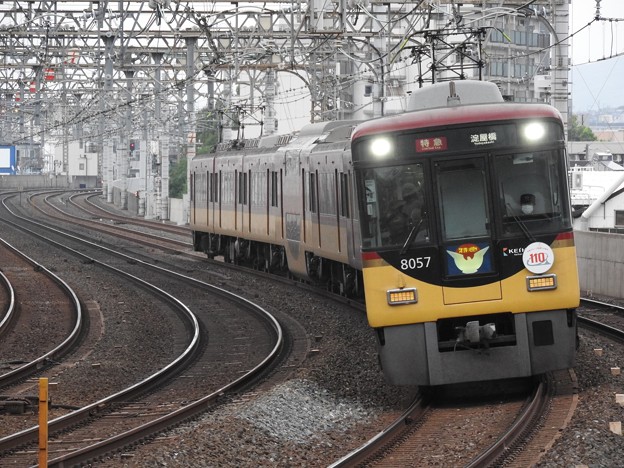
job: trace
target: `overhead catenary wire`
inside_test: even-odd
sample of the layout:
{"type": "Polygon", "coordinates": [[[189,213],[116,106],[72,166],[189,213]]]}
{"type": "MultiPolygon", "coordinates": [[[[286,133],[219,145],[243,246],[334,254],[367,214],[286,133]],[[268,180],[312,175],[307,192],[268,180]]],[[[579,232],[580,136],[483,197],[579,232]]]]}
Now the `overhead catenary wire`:
{"type": "MultiPolygon", "coordinates": [[[[417,41],[419,31],[415,31],[417,23],[410,23],[406,31],[415,33],[404,40],[400,45],[396,45],[387,52],[383,52],[380,58],[367,59],[353,54],[342,48],[338,49],[341,54],[348,54],[353,61],[363,65],[369,64],[374,66],[375,62],[387,61],[386,65],[399,65],[403,68],[409,65],[401,54],[406,50],[411,41],[417,41]]],[[[84,122],[88,119],[92,119],[102,115],[110,115],[123,109],[129,105],[133,105],[138,101],[132,100],[125,103],[117,103],[108,109],[91,111],[81,111],[68,121],[72,123],[84,122]]],[[[302,52],[298,58],[299,62],[290,65],[300,65],[305,60],[310,60],[315,53],[332,44],[334,39],[331,35],[322,36],[314,43],[312,48],[302,52]]],[[[485,18],[490,18],[500,14],[515,15],[521,15],[518,10],[530,6],[533,2],[528,2],[517,8],[487,10],[485,18]]],[[[370,71],[366,70],[351,75],[343,76],[337,81],[339,86],[348,86],[354,82],[360,77],[370,76],[370,71]]],[[[405,18],[412,12],[416,11],[423,3],[422,1],[413,7],[408,3],[403,4],[410,9],[402,15],[397,13],[385,23],[391,25],[405,18]]],[[[190,80],[196,80],[199,71],[192,76],[176,81],[175,85],[165,86],[159,94],[163,95],[168,94],[178,86],[183,86],[190,80]]],[[[302,86],[299,93],[295,92],[291,93],[293,102],[298,102],[306,99],[309,95],[308,89],[302,86]]],[[[208,30],[228,15],[222,16],[204,16],[205,26],[208,30]]],[[[244,10],[236,8],[225,11],[231,12],[230,17],[244,10]]],[[[386,76],[395,71],[389,68],[378,72],[386,76]]],[[[218,61],[227,62],[225,55],[215,55],[218,61]]],[[[478,18],[464,19],[465,24],[473,24],[478,18]]],[[[525,57],[529,54],[505,58],[515,60],[525,57]]],[[[256,8],[257,10],[270,11],[266,6],[256,8]]],[[[149,24],[154,24],[156,18],[153,14],[149,24]]],[[[283,98],[277,97],[277,103],[283,102],[283,98]]],[[[232,54],[241,54],[245,51],[236,51],[232,54]]],[[[209,40],[207,44],[215,46],[213,42],[209,40]]],[[[203,16],[194,15],[195,19],[203,16]]],[[[175,3],[177,8],[181,8],[179,4],[175,3]]],[[[202,64],[208,66],[211,64],[202,64]]]]}

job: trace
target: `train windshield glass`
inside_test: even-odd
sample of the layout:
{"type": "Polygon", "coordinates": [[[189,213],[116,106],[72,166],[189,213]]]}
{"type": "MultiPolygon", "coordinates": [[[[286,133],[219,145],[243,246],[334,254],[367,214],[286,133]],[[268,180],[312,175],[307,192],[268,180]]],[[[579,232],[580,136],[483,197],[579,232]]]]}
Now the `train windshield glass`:
{"type": "Polygon", "coordinates": [[[435,164],[438,191],[439,209],[442,223],[442,235],[445,240],[452,240],[490,236],[489,212],[486,187],[485,168],[483,158],[441,161],[435,164]]]}
{"type": "Polygon", "coordinates": [[[369,169],[363,171],[360,181],[363,185],[361,193],[365,193],[365,198],[361,201],[366,204],[363,211],[364,215],[361,223],[362,227],[363,247],[391,247],[402,246],[408,243],[418,243],[428,240],[428,224],[424,208],[424,185],[423,166],[419,164],[411,164],[369,169]]]}
{"type": "Polygon", "coordinates": [[[567,191],[567,186],[565,182],[566,172],[563,162],[564,158],[560,151],[537,151],[531,152],[502,155],[495,157],[495,170],[498,183],[504,235],[530,234],[534,232],[554,232],[570,229],[571,225],[570,211],[567,191]]]}

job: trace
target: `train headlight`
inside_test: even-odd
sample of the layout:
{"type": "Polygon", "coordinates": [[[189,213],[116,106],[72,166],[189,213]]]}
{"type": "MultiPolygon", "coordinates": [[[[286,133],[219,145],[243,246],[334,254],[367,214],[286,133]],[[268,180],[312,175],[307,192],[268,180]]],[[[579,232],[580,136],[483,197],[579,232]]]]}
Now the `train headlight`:
{"type": "Polygon", "coordinates": [[[396,289],[387,291],[387,301],[389,305],[397,305],[406,304],[417,303],[418,299],[417,290],[414,288],[409,288],[407,289],[396,289]]]}
{"type": "Polygon", "coordinates": [[[392,150],[393,146],[391,140],[387,138],[383,137],[378,137],[371,141],[370,146],[370,151],[373,157],[381,159],[384,158],[390,154],[392,150]]]}
{"type": "Polygon", "coordinates": [[[525,138],[529,141],[536,141],[540,140],[545,136],[546,130],[544,124],[540,122],[532,122],[524,126],[523,130],[523,134],[525,138]]]}
{"type": "Polygon", "coordinates": [[[529,276],[526,278],[528,291],[548,290],[557,289],[557,279],[555,274],[549,274],[551,275],[529,276]]]}

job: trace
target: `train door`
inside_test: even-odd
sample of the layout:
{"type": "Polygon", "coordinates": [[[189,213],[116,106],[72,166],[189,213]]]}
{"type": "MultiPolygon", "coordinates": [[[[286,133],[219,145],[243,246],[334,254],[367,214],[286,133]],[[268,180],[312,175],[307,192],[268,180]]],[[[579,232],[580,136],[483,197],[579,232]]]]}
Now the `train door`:
{"type": "Polygon", "coordinates": [[[234,186],[233,201],[233,230],[236,232],[239,228],[240,223],[238,214],[240,210],[239,208],[240,198],[240,174],[238,170],[234,170],[234,178],[233,182],[234,186]]]}
{"type": "Polygon", "coordinates": [[[237,209],[238,219],[237,227],[242,236],[250,230],[249,219],[249,178],[247,170],[243,170],[238,175],[238,205],[237,209]]]}
{"type": "Polygon", "coordinates": [[[205,224],[207,229],[211,228],[213,224],[213,217],[212,204],[210,199],[212,179],[212,168],[208,166],[203,173],[203,189],[204,204],[202,209],[205,210],[206,216],[205,224]]]}
{"type": "Polygon", "coordinates": [[[221,170],[219,170],[218,175],[215,172],[215,177],[218,177],[218,183],[216,187],[215,187],[217,199],[219,200],[215,200],[216,207],[218,210],[219,215],[218,216],[218,225],[220,229],[223,224],[223,206],[222,208],[223,198],[222,192],[223,188],[223,175],[221,170]]]}
{"type": "Polygon", "coordinates": [[[214,163],[212,160],[210,166],[208,169],[208,227],[212,230],[216,227],[215,218],[215,184],[217,183],[217,179],[215,176],[214,167],[214,163]]]}
{"type": "Polygon", "coordinates": [[[271,239],[277,244],[281,244],[284,238],[284,217],[283,194],[282,188],[283,170],[280,166],[279,170],[269,170],[268,193],[268,216],[267,223],[268,233],[271,239]]]}
{"type": "Polygon", "coordinates": [[[334,172],[334,192],[336,203],[335,211],[336,209],[337,248],[338,252],[342,252],[343,246],[345,243],[342,237],[342,233],[344,230],[343,226],[341,226],[341,214],[344,218],[342,211],[341,199],[342,201],[340,186],[342,180],[339,174],[337,168],[334,172]]]}
{"type": "Polygon", "coordinates": [[[265,218],[265,232],[267,237],[271,238],[270,221],[271,197],[271,170],[267,168],[266,172],[265,185],[266,183],[265,192],[265,206],[263,210],[265,218]]]}
{"type": "Polygon", "coordinates": [[[301,154],[301,149],[285,151],[283,164],[279,164],[275,167],[282,167],[280,186],[281,190],[280,201],[282,207],[281,211],[284,221],[283,229],[285,250],[289,269],[293,274],[300,276],[306,275],[306,268],[304,248],[307,221],[305,210],[305,195],[307,191],[307,185],[306,181],[307,173],[302,166],[307,166],[307,156],[301,154]]]}
{"type": "Polygon", "coordinates": [[[212,230],[217,224],[215,218],[217,211],[217,206],[218,198],[217,200],[218,188],[218,178],[215,172],[215,163],[213,158],[210,161],[208,172],[209,170],[208,179],[209,177],[208,186],[208,202],[209,222],[209,226],[212,230]]]}
{"type": "Polygon", "coordinates": [[[307,178],[308,182],[307,187],[307,193],[305,205],[305,243],[308,249],[312,250],[318,247],[321,247],[321,230],[319,206],[318,178],[319,176],[318,171],[310,171],[307,178]]]}
{"type": "Polygon", "coordinates": [[[261,239],[265,240],[270,231],[269,226],[269,206],[270,168],[262,169],[267,164],[261,164],[260,158],[256,158],[249,164],[247,173],[248,177],[248,197],[246,209],[246,219],[247,227],[246,232],[250,233],[250,238],[255,239],[261,239]]]}
{"type": "Polygon", "coordinates": [[[237,182],[236,189],[237,193],[236,198],[236,228],[237,232],[243,232],[244,228],[243,226],[244,222],[245,215],[246,193],[246,173],[242,171],[240,172],[237,171],[237,182]]]}
{"type": "Polygon", "coordinates": [[[191,199],[191,207],[190,224],[193,225],[195,224],[196,197],[195,188],[195,173],[191,172],[189,181],[190,185],[190,189],[189,191],[191,199]]]}
{"type": "Polygon", "coordinates": [[[360,251],[359,240],[356,242],[356,235],[353,223],[355,214],[353,204],[354,197],[350,197],[354,190],[352,178],[353,176],[351,171],[340,173],[340,205],[341,215],[344,220],[343,238],[345,239],[345,244],[350,264],[355,264],[354,260],[359,262],[360,258],[360,251]]]}
{"type": "Polygon", "coordinates": [[[497,275],[496,264],[492,239],[492,207],[489,199],[487,177],[484,158],[472,158],[468,159],[439,161],[434,164],[434,170],[437,188],[437,202],[441,228],[440,244],[443,271],[445,278],[443,292],[445,304],[453,304],[502,299],[500,281],[470,288],[470,294],[466,294],[466,281],[472,281],[477,277],[497,275]]]}

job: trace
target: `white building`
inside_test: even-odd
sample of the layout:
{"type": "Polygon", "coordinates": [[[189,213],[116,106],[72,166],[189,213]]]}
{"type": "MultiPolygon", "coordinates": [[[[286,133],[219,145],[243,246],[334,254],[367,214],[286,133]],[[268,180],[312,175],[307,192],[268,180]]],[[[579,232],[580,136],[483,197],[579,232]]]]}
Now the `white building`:
{"type": "Polygon", "coordinates": [[[57,175],[65,175],[71,177],[74,181],[75,185],[82,188],[93,188],[98,186],[98,182],[99,166],[97,149],[93,145],[85,144],[81,141],[69,142],[66,163],[64,163],[63,146],[54,146],[53,158],[52,163],[54,167],[50,167],[50,173],[57,175]]]}
{"type": "Polygon", "coordinates": [[[578,168],[570,172],[571,199],[574,212],[574,230],[589,231],[624,232],[624,170],[606,171],[595,171],[590,168],[578,168]]]}

